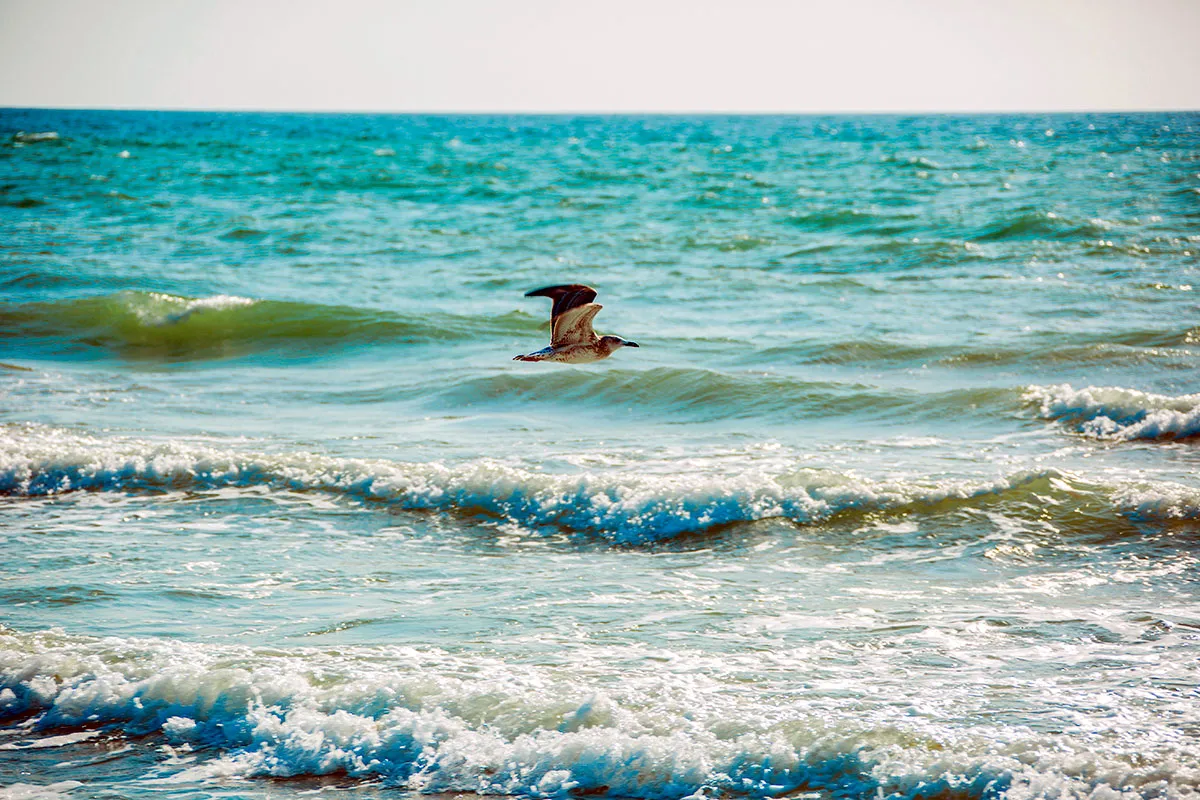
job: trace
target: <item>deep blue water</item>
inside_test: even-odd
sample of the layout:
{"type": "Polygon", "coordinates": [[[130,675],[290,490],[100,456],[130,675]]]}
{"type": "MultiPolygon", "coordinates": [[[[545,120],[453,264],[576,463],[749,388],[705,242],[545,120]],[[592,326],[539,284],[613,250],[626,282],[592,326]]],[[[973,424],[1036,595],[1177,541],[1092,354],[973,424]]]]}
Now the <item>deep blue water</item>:
{"type": "Polygon", "coordinates": [[[1200,114],[789,117],[309,115],[0,110],[0,532],[0,798],[288,797],[316,791],[375,797],[404,792],[662,798],[790,795],[829,798],[1191,798],[1200,786],[1200,114]],[[511,361],[548,341],[549,302],[523,293],[553,283],[587,283],[599,291],[597,328],[642,345],[579,367],[511,361]]]}

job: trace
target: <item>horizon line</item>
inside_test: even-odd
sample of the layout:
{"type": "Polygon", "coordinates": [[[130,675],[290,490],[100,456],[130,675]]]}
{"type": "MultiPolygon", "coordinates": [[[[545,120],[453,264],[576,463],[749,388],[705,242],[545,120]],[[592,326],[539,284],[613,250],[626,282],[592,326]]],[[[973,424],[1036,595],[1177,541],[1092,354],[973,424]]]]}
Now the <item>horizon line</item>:
{"type": "Polygon", "coordinates": [[[230,107],[208,106],[178,106],[156,107],[133,105],[11,105],[0,103],[0,111],[102,111],[107,112],[297,114],[426,116],[735,116],[967,116],[1094,114],[1177,114],[1200,113],[1200,107],[1076,108],[1058,109],[1032,108],[960,110],[939,109],[927,110],[874,110],[852,109],[820,110],[715,110],[564,109],[556,110],[518,109],[361,109],[230,107]]]}

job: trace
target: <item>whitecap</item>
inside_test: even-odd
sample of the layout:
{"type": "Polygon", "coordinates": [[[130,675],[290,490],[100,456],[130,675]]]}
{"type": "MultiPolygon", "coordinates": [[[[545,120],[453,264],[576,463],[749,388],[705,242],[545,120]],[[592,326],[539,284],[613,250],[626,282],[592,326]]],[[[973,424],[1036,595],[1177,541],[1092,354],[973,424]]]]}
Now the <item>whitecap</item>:
{"type": "Polygon", "coordinates": [[[60,137],[59,133],[55,131],[30,132],[19,131],[12,136],[12,140],[17,143],[27,144],[58,140],[60,137]]]}
{"type": "Polygon", "coordinates": [[[1200,519],[1200,489],[1169,482],[1159,482],[1151,485],[1132,485],[1119,488],[1113,495],[1113,502],[1124,515],[1135,519],[1155,521],[1174,520],[1191,520],[1200,519]]]}
{"type": "Polygon", "coordinates": [[[1128,388],[1091,386],[1076,390],[1067,383],[1048,386],[1029,386],[1022,399],[1037,406],[1041,417],[1070,423],[1076,431],[1090,437],[1113,440],[1160,440],[1181,439],[1200,435],[1200,394],[1174,396],[1154,394],[1128,388]]]}
{"type": "Polygon", "coordinates": [[[318,492],[410,510],[428,510],[484,516],[528,530],[550,528],[590,534],[616,543],[637,544],[664,540],[729,524],[780,518],[801,525],[823,522],[846,512],[914,513],[946,503],[976,503],[1003,496],[1053,495],[1061,498],[1065,508],[1098,501],[1118,512],[1131,506],[1113,507],[1106,497],[1116,488],[1089,483],[1056,470],[1021,471],[989,479],[872,480],[837,471],[789,467],[786,461],[743,458],[735,470],[727,460],[717,470],[703,462],[654,465],[645,462],[559,474],[516,460],[481,458],[458,463],[339,458],[308,452],[261,453],[211,444],[95,436],[39,424],[0,425],[0,495],[42,496],[74,491],[204,490],[261,486],[275,489],[318,492]]]}
{"type": "MultiPolygon", "coordinates": [[[[160,737],[173,747],[206,753],[149,782],[180,783],[223,777],[289,777],[342,774],[412,791],[563,798],[578,793],[661,800],[692,795],[761,797],[812,790],[853,797],[883,796],[903,800],[934,796],[1050,798],[1191,797],[1200,775],[1196,756],[1148,735],[1104,742],[1055,734],[1043,736],[1021,727],[950,725],[936,716],[922,720],[852,698],[826,708],[802,698],[760,697],[742,691],[744,669],[764,658],[784,664],[795,658],[785,653],[734,655],[678,669],[636,671],[601,690],[596,686],[599,653],[582,653],[578,662],[563,667],[510,663],[492,656],[390,646],[281,650],[150,639],[81,637],[49,632],[0,635],[0,683],[15,693],[34,730],[102,727],[113,733],[160,737]]],[[[606,653],[608,657],[645,658],[651,653],[606,653]]]]}
{"type": "Polygon", "coordinates": [[[150,293],[145,296],[132,296],[129,301],[134,312],[142,322],[158,326],[181,323],[198,312],[220,310],[243,307],[254,305],[257,301],[253,299],[239,296],[222,294],[198,298],[189,298],[159,293],[150,293]]]}

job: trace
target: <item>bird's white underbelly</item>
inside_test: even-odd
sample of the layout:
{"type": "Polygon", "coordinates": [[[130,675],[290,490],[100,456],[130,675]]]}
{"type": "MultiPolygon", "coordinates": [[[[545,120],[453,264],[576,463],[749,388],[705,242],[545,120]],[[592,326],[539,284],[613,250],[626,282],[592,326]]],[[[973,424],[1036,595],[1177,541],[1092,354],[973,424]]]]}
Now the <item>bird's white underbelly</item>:
{"type": "Polygon", "coordinates": [[[593,345],[584,345],[571,345],[553,349],[552,353],[547,356],[545,360],[569,363],[583,363],[596,361],[606,357],[610,354],[593,345]]]}

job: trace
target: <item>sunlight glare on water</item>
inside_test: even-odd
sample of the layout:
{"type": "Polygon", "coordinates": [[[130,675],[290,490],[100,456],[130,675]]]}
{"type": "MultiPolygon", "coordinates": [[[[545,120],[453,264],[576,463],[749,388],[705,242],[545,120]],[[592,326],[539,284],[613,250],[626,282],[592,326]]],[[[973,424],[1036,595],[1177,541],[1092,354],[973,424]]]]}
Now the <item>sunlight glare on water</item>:
{"type": "Polygon", "coordinates": [[[8,111],[0,171],[0,527],[5,533],[0,609],[0,797],[281,797],[331,791],[372,798],[400,791],[553,797],[1190,798],[1200,793],[1199,419],[1196,114],[776,117],[339,115],[8,111]],[[588,366],[512,362],[547,343],[550,303],[525,291],[575,281],[598,289],[597,329],[641,344],[588,366]]]}

